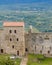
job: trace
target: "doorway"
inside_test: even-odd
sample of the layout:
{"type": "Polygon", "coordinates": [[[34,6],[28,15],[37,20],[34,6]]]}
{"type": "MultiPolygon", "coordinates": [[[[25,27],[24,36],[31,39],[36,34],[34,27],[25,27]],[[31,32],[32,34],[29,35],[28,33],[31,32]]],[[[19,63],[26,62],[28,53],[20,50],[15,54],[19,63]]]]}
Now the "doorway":
{"type": "Polygon", "coordinates": [[[19,51],[17,51],[17,55],[19,56],[19,51]]]}
{"type": "Polygon", "coordinates": [[[1,53],[3,53],[3,49],[1,49],[1,53]]]}
{"type": "Polygon", "coordinates": [[[28,52],[28,50],[29,49],[25,48],[25,52],[28,52]]]}

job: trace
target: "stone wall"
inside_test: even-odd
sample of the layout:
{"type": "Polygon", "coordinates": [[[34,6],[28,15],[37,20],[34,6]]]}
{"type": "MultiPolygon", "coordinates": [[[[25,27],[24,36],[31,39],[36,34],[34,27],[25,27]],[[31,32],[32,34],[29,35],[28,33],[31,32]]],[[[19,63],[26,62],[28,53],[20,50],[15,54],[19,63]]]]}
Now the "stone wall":
{"type": "Polygon", "coordinates": [[[25,34],[25,40],[26,46],[24,46],[28,49],[28,53],[41,54],[52,54],[52,33],[29,33],[25,34]]]}
{"type": "Polygon", "coordinates": [[[36,33],[30,32],[26,33],[24,30],[24,29],[23,25],[22,27],[3,27],[2,31],[1,29],[0,32],[0,53],[14,54],[17,55],[19,54],[19,56],[23,56],[25,53],[25,52],[37,54],[51,54],[52,56],[52,33],[36,33]],[[10,32],[10,30],[11,30],[11,31],[10,32]],[[15,30],[16,30],[16,31],[15,32],[15,30]]]}
{"type": "Polygon", "coordinates": [[[1,47],[0,48],[3,49],[3,53],[12,54],[18,55],[18,53],[20,57],[21,56],[25,54],[25,44],[24,31],[24,27],[22,26],[20,27],[4,27],[2,33],[1,34],[3,35],[0,35],[0,40],[3,40],[1,41],[3,42],[0,41],[1,47]],[[11,34],[10,32],[11,29],[11,34]],[[15,30],[16,30],[16,31],[15,32],[15,30]],[[3,38],[4,39],[2,39],[2,38],[3,38]]]}

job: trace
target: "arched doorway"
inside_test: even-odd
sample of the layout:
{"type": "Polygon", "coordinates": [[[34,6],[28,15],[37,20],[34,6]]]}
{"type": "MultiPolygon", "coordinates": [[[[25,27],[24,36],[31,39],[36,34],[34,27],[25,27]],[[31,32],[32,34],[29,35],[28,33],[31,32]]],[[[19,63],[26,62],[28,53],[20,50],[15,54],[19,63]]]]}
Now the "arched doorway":
{"type": "Polygon", "coordinates": [[[25,48],[25,55],[26,57],[28,53],[28,49],[26,48],[25,48]]]}
{"type": "Polygon", "coordinates": [[[3,53],[3,49],[1,49],[1,53],[3,53]]]}
{"type": "Polygon", "coordinates": [[[19,56],[19,51],[17,51],[17,55],[19,56]]]}

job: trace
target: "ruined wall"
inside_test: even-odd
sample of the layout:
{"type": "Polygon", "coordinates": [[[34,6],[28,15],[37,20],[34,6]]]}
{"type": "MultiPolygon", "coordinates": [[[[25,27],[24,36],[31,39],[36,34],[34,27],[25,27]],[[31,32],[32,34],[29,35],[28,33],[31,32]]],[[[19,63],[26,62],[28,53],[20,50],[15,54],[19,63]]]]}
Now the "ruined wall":
{"type": "Polygon", "coordinates": [[[6,49],[4,42],[4,40],[3,29],[0,29],[0,54],[6,53],[5,52],[5,47],[6,49]]]}
{"type": "Polygon", "coordinates": [[[32,32],[28,33],[25,35],[25,40],[26,46],[24,46],[28,49],[28,53],[41,54],[52,54],[52,33],[30,33],[32,32]]]}

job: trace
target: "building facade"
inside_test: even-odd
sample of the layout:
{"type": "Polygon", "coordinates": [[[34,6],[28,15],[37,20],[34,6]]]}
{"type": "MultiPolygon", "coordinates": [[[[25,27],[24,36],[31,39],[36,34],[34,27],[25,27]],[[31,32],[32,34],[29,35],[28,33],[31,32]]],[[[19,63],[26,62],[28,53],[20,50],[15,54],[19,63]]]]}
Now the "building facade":
{"type": "Polygon", "coordinates": [[[24,27],[25,29],[24,24],[24,22],[4,22],[3,25],[3,29],[0,29],[0,54],[14,54],[20,56],[21,56],[25,55],[26,51],[27,53],[40,54],[45,54],[52,55],[52,33],[47,33],[49,32],[45,33],[36,33],[32,32],[32,26],[30,30],[29,28],[29,30],[26,34],[24,27]]]}
{"type": "Polygon", "coordinates": [[[52,33],[47,33],[49,32],[43,33],[35,33],[29,32],[25,34],[25,43],[26,41],[25,46],[26,48],[28,53],[38,54],[51,55],[52,55],[52,33]]]}
{"type": "Polygon", "coordinates": [[[25,51],[25,44],[24,31],[24,22],[4,22],[3,24],[3,28],[2,32],[0,32],[1,33],[0,38],[0,44],[1,48],[0,46],[1,50],[0,48],[0,53],[15,54],[20,56],[24,55],[25,51]],[[2,38],[2,39],[1,40],[1,38],[2,38]]]}

